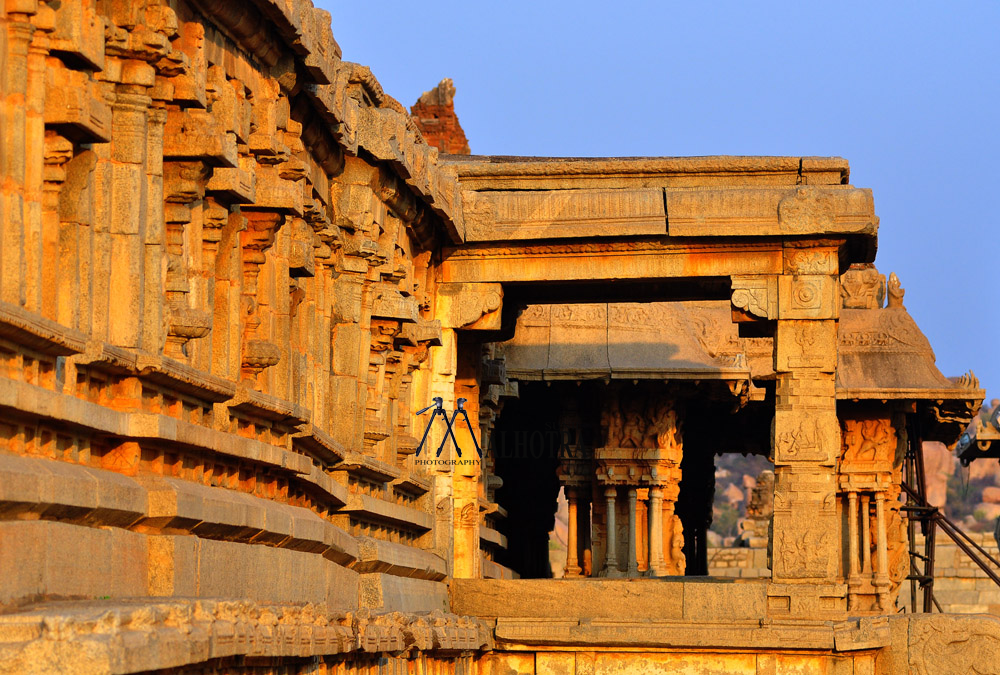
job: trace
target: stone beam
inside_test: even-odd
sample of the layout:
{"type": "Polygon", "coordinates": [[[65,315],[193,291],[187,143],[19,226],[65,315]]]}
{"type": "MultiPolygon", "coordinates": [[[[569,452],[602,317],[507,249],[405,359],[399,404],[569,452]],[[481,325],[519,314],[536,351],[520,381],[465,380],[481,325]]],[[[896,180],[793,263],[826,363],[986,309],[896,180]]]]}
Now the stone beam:
{"type": "Polygon", "coordinates": [[[725,156],[684,157],[580,158],[462,156],[450,155],[441,157],[441,163],[453,168],[464,189],[476,190],[531,190],[624,187],[634,188],[663,187],[835,185],[847,184],[849,177],[849,166],[845,159],[837,157],[725,156]]]}
{"type": "Polygon", "coordinates": [[[592,237],[623,237],[654,234],[689,237],[712,237],[855,234],[874,238],[878,225],[870,190],[838,185],[834,186],[759,187],[737,186],[680,189],[615,187],[576,189],[462,191],[466,223],[466,242],[592,237]]]}
{"type": "Polygon", "coordinates": [[[663,191],[657,188],[619,189],[463,192],[463,205],[466,221],[465,242],[561,238],[568,237],[616,237],[634,235],[667,234],[667,224],[663,191]]]}
{"type": "Polygon", "coordinates": [[[442,281],[450,283],[520,283],[570,281],[651,280],[670,278],[720,277],[736,274],[759,275],[780,274],[782,270],[782,247],[780,242],[742,243],[738,244],[714,243],[680,243],[645,238],[602,242],[540,244],[527,242],[508,245],[478,245],[446,250],[440,269],[442,281]]]}

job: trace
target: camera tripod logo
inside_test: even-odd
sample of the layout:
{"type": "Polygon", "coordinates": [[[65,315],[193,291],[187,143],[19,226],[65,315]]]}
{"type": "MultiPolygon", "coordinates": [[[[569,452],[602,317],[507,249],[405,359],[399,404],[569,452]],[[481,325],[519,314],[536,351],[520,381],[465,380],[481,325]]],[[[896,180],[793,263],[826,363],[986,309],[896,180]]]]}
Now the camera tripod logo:
{"type": "Polygon", "coordinates": [[[456,406],[449,421],[447,411],[443,410],[443,397],[434,397],[432,405],[418,411],[417,416],[421,415],[428,411],[433,409],[422,438],[416,452],[416,456],[420,455],[434,421],[439,415],[446,423],[447,431],[438,448],[435,457],[440,456],[447,441],[450,436],[455,446],[458,457],[462,456],[461,448],[454,434],[453,427],[459,414],[461,414],[469,431],[474,444],[480,458],[482,458],[482,452],[477,440],[467,413],[464,407],[467,399],[463,398],[457,398],[456,406]]]}

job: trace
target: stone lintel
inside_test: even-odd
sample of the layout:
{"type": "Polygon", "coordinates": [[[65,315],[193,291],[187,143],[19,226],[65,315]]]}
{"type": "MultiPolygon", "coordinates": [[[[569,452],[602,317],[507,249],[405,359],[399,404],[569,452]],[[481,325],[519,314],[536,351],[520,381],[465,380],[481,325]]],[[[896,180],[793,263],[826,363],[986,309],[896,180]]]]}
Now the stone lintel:
{"type": "Polygon", "coordinates": [[[674,649],[680,648],[761,649],[791,649],[832,650],[836,644],[833,627],[828,623],[816,621],[783,625],[767,624],[763,627],[759,621],[733,622],[722,620],[715,622],[655,621],[581,621],[553,619],[524,619],[502,618],[497,620],[495,635],[500,649],[507,650],[536,650],[540,647],[583,647],[590,651],[608,651],[625,648],[674,649]]]}
{"type": "Polygon", "coordinates": [[[615,651],[623,647],[629,648],[666,649],[689,648],[703,649],[818,650],[844,652],[883,648],[890,645],[889,621],[885,616],[834,622],[820,620],[748,622],[618,621],[589,621],[504,618],[498,619],[495,633],[499,649],[513,651],[534,651],[542,647],[566,648],[577,647],[592,651],[615,651]]]}
{"type": "Polygon", "coordinates": [[[779,275],[784,267],[780,242],[768,242],[731,244],[720,241],[682,244],[661,239],[636,238],[632,240],[567,243],[534,243],[528,242],[505,245],[469,245],[461,248],[445,250],[441,268],[441,279],[448,283],[589,281],[594,282],[618,280],[656,280],[675,278],[727,277],[735,273],[749,275],[779,275]]]}
{"type": "Polygon", "coordinates": [[[740,187],[720,189],[702,189],[666,190],[669,235],[674,236],[710,237],[855,234],[874,236],[878,229],[871,191],[847,186],[800,187],[793,188],[781,187],[740,187]]]}
{"type": "Polygon", "coordinates": [[[656,188],[614,189],[463,192],[466,233],[465,242],[591,237],[667,234],[667,222],[662,189],[656,188]]]}
{"type": "Polygon", "coordinates": [[[679,577],[656,579],[604,579],[594,578],[574,580],[560,579],[453,579],[452,584],[452,611],[483,618],[516,621],[559,621],[573,616],[572,624],[650,622],[687,622],[711,624],[732,621],[758,622],[767,616],[766,601],[768,580],[693,580],[679,577]]]}
{"type": "Polygon", "coordinates": [[[75,354],[82,352],[87,348],[87,337],[84,333],[65,327],[58,323],[10,303],[0,301],[0,336],[40,352],[57,356],[75,354]]]}

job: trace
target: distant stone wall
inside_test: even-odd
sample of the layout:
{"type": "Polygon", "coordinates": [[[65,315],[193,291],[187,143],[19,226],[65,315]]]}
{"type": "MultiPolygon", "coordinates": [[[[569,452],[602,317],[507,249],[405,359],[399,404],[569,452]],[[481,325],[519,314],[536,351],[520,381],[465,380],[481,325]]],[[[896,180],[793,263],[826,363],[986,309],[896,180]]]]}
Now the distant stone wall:
{"type": "Polygon", "coordinates": [[[767,565],[767,548],[731,548],[721,547],[715,548],[709,547],[707,551],[708,567],[709,576],[752,578],[770,578],[771,572],[767,565]]]}
{"type": "MultiPolygon", "coordinates": [[[[935,542],[934,595],[944,612],[951,613],[987,613],[1000,615],[1000,587],[957,546],[951,539],[939,534],[935,542]]],[[[1000,559],[1000,553],[993,535],[989,533],[970,533],[970,537],[996,559],[1000,559]]],[[[910,607],[910,583],[905,581],[900,590],[898,605],[910,607]]],[[[919,553],[924,551],[924,538],[918,534],[917,544],[919,553]]],[[[918,585],[917,590],[918,606],[922,606],[922,592],[918,585]]],[[[1000,569],[993,567],[994,571],[1000,576],[1000,569]]]]}
{"type": "MultiPolygon", "coordinates": [[[[949,538],[939,535],[935,543],[934,594],[944,613],[987,613],[1000,615],[1000,587],[960,549],[949,538]]],[[[771,573],[767,566],[767,552],[765,548],[708,548],[709,576],[748,578],[769,578],[771,573]]],[[[1000,552],[992,535],[988,533],[973,533],[969,536],[994,557],[1000,560],[1000,552]]],[[[910,583],[905,580],[901,585],[896,606],[910,608],[910,583]]],[[[922,608],[922,592],[918,585],[917,590],[918,608],[922,608]]],[[[918,535],[918,551],[923,552],[924,538],[918,535]]],[[[994,568],[999,575],[1000,569],[994,568]]]]}

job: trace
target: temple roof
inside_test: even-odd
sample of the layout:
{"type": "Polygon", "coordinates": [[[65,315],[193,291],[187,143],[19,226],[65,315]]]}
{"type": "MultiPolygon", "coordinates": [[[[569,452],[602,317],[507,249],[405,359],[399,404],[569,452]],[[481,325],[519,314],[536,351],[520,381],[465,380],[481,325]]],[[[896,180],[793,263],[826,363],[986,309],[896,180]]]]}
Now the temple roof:
{"type": "Polygon", "coordinates": [[[636,379],[713,379],[744,380],[750,378],[751,372],[742,353],[720,354],[708,349],[699,334],[696,314],[701,310],[691,308],[692,303],[607,303],[585,304],[533,305],[522,313],[518,320],[514,338],[505,344],[507,371],[509,377],[528,380],[592,379],[613,378],[636,379]]]}
{"type": "MultiPolygon", "coordinates": [[[[514,338],[504,343],[507,372],[511,378],[530,380],[641,379],[773,379],[773,338],[741,338],[732,320],[730,304],[724,301],[687,302],[532,305],[517,320],[514,338]]],[[[837,393],[839,399],[870,400],[980,400],[981,391],[967,381],[952,382],[937,369],[930,344],[904,307],[841,310],[839,326],[837,393]]]]}

